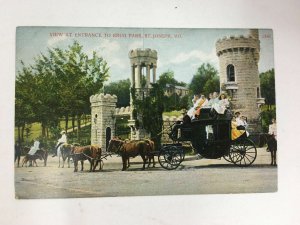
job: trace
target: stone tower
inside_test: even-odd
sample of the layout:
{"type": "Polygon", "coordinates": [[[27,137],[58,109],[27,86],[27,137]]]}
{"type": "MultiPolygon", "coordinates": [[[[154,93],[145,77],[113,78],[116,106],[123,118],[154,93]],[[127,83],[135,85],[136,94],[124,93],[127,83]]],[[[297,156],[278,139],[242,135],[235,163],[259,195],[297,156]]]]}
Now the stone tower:
{"type": "MultiPolygon", "coordinates": [[[[149,94],[149,90],[151,87],[150,82],[151,84],[151,73],[152,75],[152,83],[156,82],[157,55],[157,51],[148,48],[144,49],[137,49],[129,51],[129,57],[131,65],[131,88],[135,89],[136,98],[141,100],[149,94]]],[[[143,128],[141,115],[137,111],[135,114],[135,108],[133,104],[132,95],[130,101],[131,108],[131,112],[130,116],[129,125],[131,129],[131,140],[138,140],[144,138],[149,137],[149,135],[143,128]]]]}
{"type": "Polygon", "coordinates": [[[243,115],[247,117],[249,126],[249,131],[259,131],[260,129],[259,115],[260,111],[260,105],[264,104],[264,100],[261,96],[260,91],[260,83],[258,67],[258,63],[260,55],[260,43],[258,29],[252,29],[247,37],[243,36],[236,37],[232,36],[221,39],[216,42],[216,53],[219,58],[220,70],[220,91],[227,92],[231,99],[233,109],[235,112],[239,111],[243,115]]]}
{"type": "Polygon", "coordinates": [[[116,95],[104,94],[97,94],[90,97],[91,107],[91,144],[99,145],[102,149],[102,151],[106,151],[106,149],[111,138],[115,136],[115,110],[117,99],[116,95]]]}

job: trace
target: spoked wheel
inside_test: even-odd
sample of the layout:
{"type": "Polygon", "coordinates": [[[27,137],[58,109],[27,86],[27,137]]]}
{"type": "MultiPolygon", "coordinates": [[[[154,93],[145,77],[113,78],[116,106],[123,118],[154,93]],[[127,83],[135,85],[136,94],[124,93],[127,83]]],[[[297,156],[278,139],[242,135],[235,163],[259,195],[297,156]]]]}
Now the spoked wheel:
{"type": "Polygon", "coordinates": [[[230,160],[230,155],[228,154],[229,155],[224,155],[223,158],[228,162],[232,163],[231,158],[230,160]]]}
{"type": "Polygon", "coordinates": [[[229,157],[230,157],[231,162],[238,166],[245,167],[251,165],[255,160],[257,156],[257,151],[255,145],[251,140],[247,138],[243,138],[243,139],[235,141],[232,145],[230,151],[229,157]]]}
{"type": "Polygon", "coordinates": [[[181,147],[175,146],[164,146],[160,151],[158,156],[158,160],[160,164],[164,169],[171,170],[176,169],[184,159],[184,153],[181,147]]]}

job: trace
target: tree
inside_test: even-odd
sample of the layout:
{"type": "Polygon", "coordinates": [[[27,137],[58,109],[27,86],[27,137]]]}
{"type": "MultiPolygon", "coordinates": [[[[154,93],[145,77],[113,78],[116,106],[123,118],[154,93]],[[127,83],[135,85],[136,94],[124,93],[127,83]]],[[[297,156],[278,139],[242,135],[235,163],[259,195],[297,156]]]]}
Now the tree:
{"type": "MultiPolygon", "coordinates": [[[[48,49],[47,54],[40,54],[34,60],[34,64],[27,67],[23,64],[23,69],[19,71],[16,83],[16,115],[23,111],[20,107],[25,105],[34,112],[34,117],[31,121],[26,117],[26,122],[40,122],[42,125],[42,135],[45,136],[47,128],[58,126],[60,117],[64,116],[66,121],[65,129],[68,129],[68,118],[72,115],[73,121],[77,118],[78,129],[80,126],[80,119],[82,114],[86,114],[90,112],[89,101],[89,97],[93,94],[100,92],[104,81],[109,77],[109,69],[105,60],[94,52],[90,59],[83,51],[83,47],[76,41],[65,50],[58,48],[48,49]]],[[[20,122],[21,118],[16,121],[20,122]]]]}
{"type": "Polygon", "coordinates": [[[130,105],[130,80],[128,79],[124,80],[122,80],[114,82],[112,82],[106,86],[104,92],[113,95],[113,94],[116,95],[118,97],[117,106],[118,107],[125,107],[130,105]]]}
{"type": "MultiPolygon", "coordinates": [[[[165,90],[168,88],[172,88],[175,90],[176,87],[174,86],[181,86],[185,87],[186,85],[186,83],[177,81],[174,77],[174,72],[169,70],[168,71],[161,74],[157,82],[162,89],[165,90]]],[[[182,107],[185,106],[181,100],[180,96],[176,93],[175,92],[168,96],[164,96],[163,98],[164,108],[168,113],[168,111],[179,110],[186,107],[182,107]]]]}
{"type": "Polygon", "coordinates": [[[142,122],[143,128],[144,128],[150,133],[152,141],[153,140],[154,140],[156,148],[161,145],[161,138],[162,134],[161,134],[163,123],[163,116],[162,116],[164,109],[163,99],[164,95],[163,91],[163,87],[161,86],[157,83],[153,84],[152,83],[152,88],[150,90],[149,96],[148,96],[141,100],[136,98],[135,91],[134,87],[131,90],[133,98],[133,103],[135,107],[136,112],[138,112],[138,114],[142,115],[142,122]]]}
{"type": "Polygon", "coordinates": [[[220,83],[217,70],[211,65],[209,63],[203,64],[197,69],[196,73],[193,77],[191,82],[189,86],[189,88],[192,94],[203,94],[208,97],[209,93],[211,93],[217,91],[219,91],[220,87],[220,83]]]}
{"type": "Polygon", "coordinates": [[[260,74],[261,93],[261,96],[265,98],[265,104],[269,106],[274,105],[276,104],[275,89],[275,80],[274,69],[272,69],[260,74]]]}
{"type": "Polygon", "coordinates": [[[177,81],[174,77],[174,72],[169,70],[165,72],[160,75],[158,81],[157,79],[157,83],[163,88],[167,88],[166,87],[167,84],[175,86],[175,85],[182,86],[186,86],[186,83],[177,81]]]}

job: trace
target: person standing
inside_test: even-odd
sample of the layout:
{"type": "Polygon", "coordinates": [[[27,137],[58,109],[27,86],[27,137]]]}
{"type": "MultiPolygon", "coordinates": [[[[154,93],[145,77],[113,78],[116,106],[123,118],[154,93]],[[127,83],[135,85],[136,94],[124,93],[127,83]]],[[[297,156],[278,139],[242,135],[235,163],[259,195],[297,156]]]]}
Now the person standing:
{"type": "Polygon", "coordinates": [[[269,125],[269,129],[268,134],[273,135],[276,140],[277,140],[277,131],[276,120],[274,117],[272,120],[272,124],[269,125]]]}

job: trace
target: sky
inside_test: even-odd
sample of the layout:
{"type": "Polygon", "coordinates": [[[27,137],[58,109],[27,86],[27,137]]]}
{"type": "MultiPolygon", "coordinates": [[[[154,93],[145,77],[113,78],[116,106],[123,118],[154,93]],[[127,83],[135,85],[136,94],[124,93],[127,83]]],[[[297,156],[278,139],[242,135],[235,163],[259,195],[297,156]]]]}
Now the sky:
{"type": "MultiPolygon", "coordinates": [[[[106,60],[110,68],[110,77],[107,83],[114,81],[130,78],[131,70],[128,54],[130,50],[138,48],[149,48],[157,51],[158,56],[157,67],[157,76],[169,70],[174,72],[175,79],[188,83],[190,82],[198,67],[203,63],[210,63],[219,71],[219,62],[216,53],[215,43],[220,38],[232,36],[249,35],[249,29],[207,29],[145,28],[96,28],[64,27],[18,27],[16,34],[16,72],[21,69],[21,59],[27,65],[32,64],[35,58],[41,53],[47,54],[47,49],[59,47],[65,49],[76,40],[83,46],[83,51],[91,57],[94,50],[106,60]]],[[[274,66],[273,33],[271,29],[259,29],[260,44],[261,50],[260,50],[259,73],[264,72],[275,67],[274,66]]]]}

